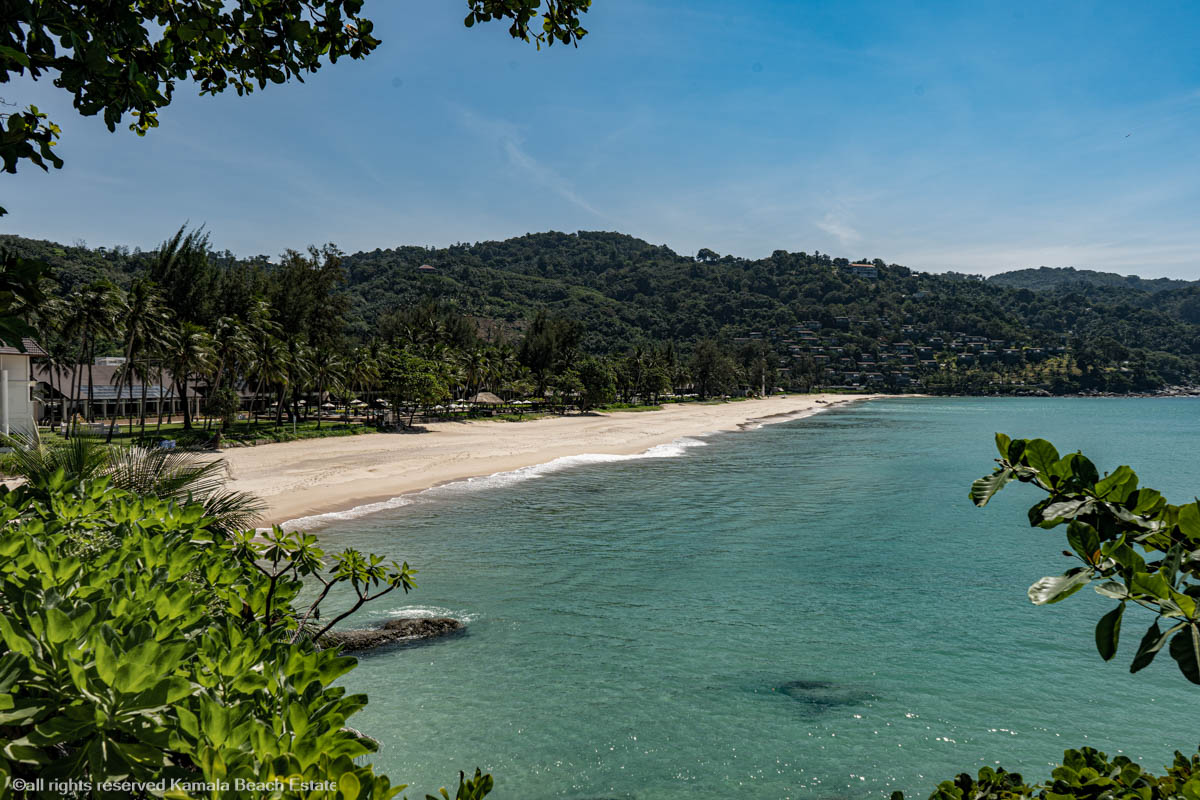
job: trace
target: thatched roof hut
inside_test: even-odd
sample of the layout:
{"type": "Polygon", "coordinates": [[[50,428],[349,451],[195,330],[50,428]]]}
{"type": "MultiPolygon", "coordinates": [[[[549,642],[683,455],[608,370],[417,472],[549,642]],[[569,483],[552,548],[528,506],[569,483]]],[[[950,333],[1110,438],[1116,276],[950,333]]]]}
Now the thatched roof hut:
{"type": "Polygon", "coordinates": [[[491,392],[484,391],[477,394],[469,399],[469,402],[479,404],[502,404],[505,402],[498,396],[491,392]]]}

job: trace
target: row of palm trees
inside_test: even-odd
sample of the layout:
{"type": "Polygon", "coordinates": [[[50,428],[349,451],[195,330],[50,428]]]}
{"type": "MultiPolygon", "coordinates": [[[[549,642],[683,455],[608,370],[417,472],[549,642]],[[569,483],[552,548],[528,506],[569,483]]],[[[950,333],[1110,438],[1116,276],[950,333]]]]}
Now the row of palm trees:
{"type": "MultiPolygon", "coordinates": [[[[225,429],[240,410],[246,412],[246,426],[265,415],[277,426],[307,417],[327,401],[338,401],[347,420],[352,400],[366,401],[388,392],[381,384],[381,362],[388,347],[403,348],[438,366],[449,399],[466,399],[488,390],[508,400],[533,395],[540,385],[552,392],[578,388],[573,375],[582,355],[575,347],[553,355],[550,377],[535,373],[523,363],[519,349],[507,343],[491,343],[476,339],[461,345],[461,334],[448,330],[438,317],[390,329],[391,342],[374,341],[356,348],[339,347],[337,342],[310,344],[305,337],[285,334],[275,311],[266,299],[256,299],[243,317],[221,316],[209,328],[176,317],[153,282],[145,277],[134,280],[127,291],[105,282],[82,287],[66,297],[52,300],[43,311],[43,324],[60,334],[51,338],[49,365],[55,387],[76,403],[63,409],[64,418],[95,420],[97,405],[93,400],[93,364],[98,353],[118,349],[126,360],[116,373],[117,405],[137,401],[140,432],[145,437],[150,406],[149,385],[182,401],[183,426],[191,430],[197,423],[188,397],[205,397],[204,430],[225,429]]],[[[614,378],[614,396],[627,401],[638,397],[651,402],[660,394],[686,391],[700,365],[683,363],[670,344],[659,347],[637,346],[624,355],[604,359],[614,378]]],[[[156,434],[164,423],[163,404],[156,396],[156,434]]],[[[109,418],[109,439],[116,425],[116,415],[109,418]]],[[[167,422],[173,421],[173,408],[167,408],[167,422]]],[[[327,415],[316,413],[318,428],[327,415]]]]}
{"type": "MultiPolygon", "coordinates": [[[[222,316],[209,329],[191,321],[180,321],[166,305],[160,291],[149,278],[137,278],[126,291],[106,282],[89,285],[47,303],[40,322],[47,332],[49,370],[54,388],[73,401],[62,409],[63,419],[95,421],[101,406],[94,400],[94,363],[98,355],[119,350],[125,361],[116,371],[117,405],[138,402],[137,424],[143,437],[156,409],[155,431],[160,433],[164,418],[163,402],[149,395],[151,385],[181,401],[184,429],[202,424],[206,430],[228,424],[228,418],[244,408],[248,424],[261,416],[272,415],[276,426],[310,415],[312,408],[334,399],[345,409],[356,397],[368,400],[384,392],[379,382],[381,357],[389,346],[403,347],[438,365],[451,397],[466,399],[488,389],[509,398],[531,394],[535,383],[512,346],[478,341],[467,347],[451,345],[437,325],[397,331],[392,345],[377,341],[354,348],[310,344],[304,336],[287,336],[267,300],[255,300],[249,313],[241,318],[222,316]],[[188,398],[197,394],[205,398],[205,416],[196,421],[188,398]]],[[[117,421],[112,414],[108,429],[110,440],[117,421]]],[[[167,423],[174,420],[174,408],[166,407],[167,423]]],[[[318,428],[325,417],[317,414],[318,428]]]]}

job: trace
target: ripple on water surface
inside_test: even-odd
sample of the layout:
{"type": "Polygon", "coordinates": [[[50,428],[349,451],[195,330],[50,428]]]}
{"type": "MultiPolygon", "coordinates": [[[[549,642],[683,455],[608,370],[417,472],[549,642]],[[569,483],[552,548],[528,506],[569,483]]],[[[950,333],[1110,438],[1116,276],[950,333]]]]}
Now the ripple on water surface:
{"type": "Polygon", "coordinates": [[[1051,438],[1063,451],[1082,449],[1106,469],[1128,462],[1170,498],[1191,497],[1200,485],[1200,469],[1189,456],[1200,442],[1200,401],[901,399],[867,403],[785,423],[681,443],[666,457],[606,457],[545,465],[410,495],[405,506],[327,523],[321,534],[331,546],[351,545],[408,561],[420,570],[416,593],[383,601],[370,616],[451,616],[468,620],[469,636],[366,657],[347,681],[352,690],[369,692],[371,703],[352,723],[385,743],[375,762],[418,797],[478,765],[496,776],[496,800],[615,798],[858,798],[903,791],[924,797],[939,780],[998,761],[1031,777],[1044,775],[1067,746],[1091,745],[1159,767],[1174,749],[1194,746],[1192,693],[1167,658],[1130,677],[1126,653],[1106,665],[1095,655],[1091,630],[1109,602],[1084,592],[1052,608],[1032,608],[1023,592],[1038,577],[1065,569],[1060,534],[1026,528],[1023,511],[1036,499],[1024,486],[1010,487],[983,511],[966,501],[969,482],[992,466],[994,431],[1051,438]],[[1129,728],[1112,707],[1152,709],[1155,729],[1129,728]]]}

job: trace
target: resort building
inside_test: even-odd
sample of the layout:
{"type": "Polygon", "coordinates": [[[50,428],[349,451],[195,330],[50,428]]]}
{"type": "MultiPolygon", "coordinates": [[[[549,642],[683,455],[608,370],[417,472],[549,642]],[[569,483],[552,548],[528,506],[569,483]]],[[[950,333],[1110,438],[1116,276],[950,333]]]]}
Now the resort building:
{"type": "Polygon", "coordinates": [[[21,433],[33,435],[36,431],[36,418],[32,392],[31,357],[47,355],[44,349],[32,339],[22,338],[23,350],[0,340],[0,431],[7,435],[21,433]]]}
{"type": "MultiPolygon", "coordinates": [[[[182,414],[184,399],[179,393],[173,377],[169,371],[163,371],[161,383],[156,369],[146,382],[135,374],[132,387],[125,383],[123,365],[104,364],[51,366],[44,363],[35,363],[32,374],[37,402],[36,415],[32,417],[44,423],[62,421],[64,412],[84,415],[89,407],[93,419],[117,417],[140,417],[143,412],[149,417],[157,417],[160,412],[168,417],[182,414]]],[[[188,386],[186,400],[194,416],[199,416],[202,396],[194,387],[188,386]]]]}

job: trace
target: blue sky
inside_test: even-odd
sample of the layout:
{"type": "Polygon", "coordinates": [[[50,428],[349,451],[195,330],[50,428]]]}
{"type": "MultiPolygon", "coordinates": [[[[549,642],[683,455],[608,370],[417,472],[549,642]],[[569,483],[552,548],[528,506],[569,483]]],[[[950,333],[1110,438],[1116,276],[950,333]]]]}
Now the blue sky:
{"type": "Polygon", "coordinates": [[[464,29],[465,2],[367,0],[382,46],[364,62],[342,61],[306,81],[243,97],[200,98],[185,84],[146,138],[74,114],[66,97],[45,83],[4,87],[5,100],[42,105],[62,125],[65,169],[47,174],[32,167],[6,177],[0,230],[68,242],[154,246],[184,221],[207,224],[215,245],[247,256],[332,240],[346,251],[503,238],[543,230],[619,230],[690,254],[703,247],[752,258],[780,249],[882,259],[922,269],[989,273],[1041,264],[1200,279],[1200,58],[1194,45],[1200,6],[1194,3],[674,2],[594,0],[581,47],[542,49],[511,40],[501,24],[464,29]]]}

